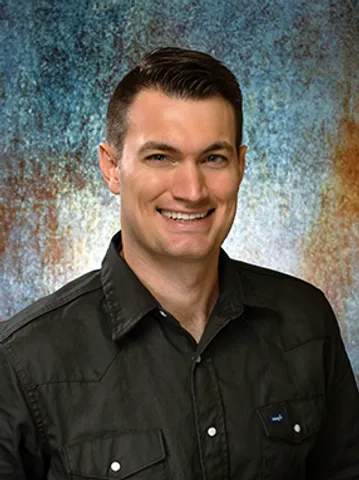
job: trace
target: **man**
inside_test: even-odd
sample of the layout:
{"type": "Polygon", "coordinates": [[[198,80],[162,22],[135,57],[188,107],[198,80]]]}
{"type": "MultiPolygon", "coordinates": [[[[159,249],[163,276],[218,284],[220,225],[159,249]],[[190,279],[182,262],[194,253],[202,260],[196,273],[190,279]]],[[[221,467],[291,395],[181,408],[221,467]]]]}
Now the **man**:
{"type": "Polygon", "coordinates": [[[307,283],[285,275],[232,260],[220,249],[235,217],[238,190],[242,179],[246,146],[242,146],[242,111],[241,92],[234,75],[214,58],[199,52],[170,48],[152,52],[120,82],[110,102],[107,120],[107,143],[101,143],[99,150],[100,169],[111,192],[121,195],[121,232],[114,236],[100,271],[89,273],[33,305],[1,326],[0,375],[0,479],[171,479],[175,480],[274,479],[353,480],[359,478],[359,396],[334,315],[322,292],[307,283]]]}

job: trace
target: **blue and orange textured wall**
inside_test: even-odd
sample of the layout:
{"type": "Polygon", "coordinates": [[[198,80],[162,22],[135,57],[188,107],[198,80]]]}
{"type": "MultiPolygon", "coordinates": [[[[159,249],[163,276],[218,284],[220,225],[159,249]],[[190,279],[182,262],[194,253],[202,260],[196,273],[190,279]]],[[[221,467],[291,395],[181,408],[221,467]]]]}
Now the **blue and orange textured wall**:
{"type": "Polygon", "coordinates": [[[161,46],[175,45],[203,50],[220,59],[234,71],[244,91],[245,142],[248,146],[248,163],[235,224],[224,248],[234,257],[299,276],[315,284],[325,292],[337,315],[354,371],[359,375],[359,18],[357,2],[346,0],[288,0],[161,1],[149,0],[70,0],[65,2],[38,0],[4,0],[1,9],[1,44],[5,53],[1,59],[1,125],[5,130],[2,136],[1,169],[4,226],[1,244],[3,276],[1,318],[5,319],[36,299],[84,272],[99,266],[111,235],[120,227],[118,201],[107,192],[98,171],[96,147],[104,135],[104,120],[108,99],[121,76],[148,50],[161,46]]]}

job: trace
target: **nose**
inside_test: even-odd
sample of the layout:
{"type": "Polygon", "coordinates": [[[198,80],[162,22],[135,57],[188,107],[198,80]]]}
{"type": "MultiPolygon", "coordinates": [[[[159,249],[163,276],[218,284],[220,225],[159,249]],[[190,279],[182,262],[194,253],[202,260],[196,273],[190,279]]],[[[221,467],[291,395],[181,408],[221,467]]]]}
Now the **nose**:
{"type": "Polygon", "coordinates": [[[172,188],[172,193],[173,197],[184,201],[197,202],[203,200],[207,194],[206,184],[203,172],[201,170],[200,166],[193,162],[183,162],[174,172],[172,188]]]}

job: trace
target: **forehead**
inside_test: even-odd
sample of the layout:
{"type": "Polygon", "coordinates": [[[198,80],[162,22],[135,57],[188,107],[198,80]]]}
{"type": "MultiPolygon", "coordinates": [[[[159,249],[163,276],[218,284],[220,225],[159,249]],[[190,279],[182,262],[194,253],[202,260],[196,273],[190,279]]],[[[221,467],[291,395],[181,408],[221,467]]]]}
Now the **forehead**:
{"type": "Polygon", "coordinates": [[[143,90],[138,93],[128,111],[126,140],[132,141],[136,139],[139,144],[149,140],[164,141],[174,143],[182,143],[192,144],[226,140],[235,144],[236,132],[236,122],[233,108],[230,103],[220,96],[216,96],[203,99],[186,99],[166,95],[163,91],[152,90],[143,90]]]}

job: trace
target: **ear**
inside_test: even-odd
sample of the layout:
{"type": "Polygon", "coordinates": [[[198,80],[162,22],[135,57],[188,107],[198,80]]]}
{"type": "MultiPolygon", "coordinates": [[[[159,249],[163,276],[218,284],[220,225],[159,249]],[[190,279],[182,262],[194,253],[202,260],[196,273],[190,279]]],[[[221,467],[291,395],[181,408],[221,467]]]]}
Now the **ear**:
{"type": "Polygon", "coordinates": [[[104,179],[110,191],[116,195],[120,194],[119,172],[117,155],[115,149],[108,144],[101,142],[99,146],[99,163],[101,172],[104,179]]]}
{"type": "Polygon", "coordinates": [[[240,180],[239,184],[241,184],[243,178],[245,167],[245,157],[247,149],[247,146],[244,145],[239,148],[238,155],[239,168],[240,176],[240,180]]]}

